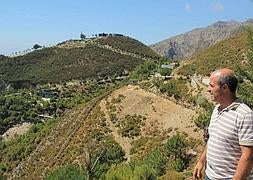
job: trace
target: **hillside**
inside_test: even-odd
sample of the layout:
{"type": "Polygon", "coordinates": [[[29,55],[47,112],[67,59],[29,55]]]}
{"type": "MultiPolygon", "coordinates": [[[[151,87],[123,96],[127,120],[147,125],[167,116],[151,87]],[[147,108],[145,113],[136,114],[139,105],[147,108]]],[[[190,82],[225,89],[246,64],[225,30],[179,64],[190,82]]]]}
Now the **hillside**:
{"type": "Polygon", "coordinates": [[[0,64],[0,75],[1,79],[7,82],[13,82],[20,81],[29,82],[33,84],[50,82],[51,83],[55,83],[64,82],[75,79],[83,80],[94,79],[98,79],[110,77],[116,77],[130,71],[137,65],[151,58],[160,58],[157,54],[148,47],[139,42],[128,37],[123,36],[121,37],[101,37],[94,39],[76,40],[72,40],[60,43],[56,46],[48,48],[39,49],[25,55],[11,58],[1,57],[0,64]]]}
{"type": "MultiPolygon", "coordinates": [[[[204,148],[203,130],[208,124],[213,106],[208,100],[206,85],[201,83],[201,78],[217,68],[228,66],[235,70],[240,81],[238,95],[253,109],[253,95],[252,91],[253,73],[253,33],[248,28],[248,31],[241,31],[234,36],[221,41],[184,61],[180,62],[180,66],[172,70],[162,69],[155,53],[141,43],[128,37],[103,37],[96,39],[72,40],[61,43],[54,47],[35,51],[24,56],[12,58],[2,57],[0,62],[6,67],[15,69],[18,74],[1,74],[17,80],[30,81],[35,83],[52,82],[35,88],[3,91],[0,95],[1,111],[6,113],[0,113],[0,129],[3,133],[14,124],[28,121],[33,124],[25,134],[21,135],[15,134],[6,139],[0,138],[0,178],[21,179],[64,179],[68,177],[74,179],[111,179],[191,179],[192,172],[197,156],[204,148]],[[130,69],[135,69],[129,73],[129,80],[102,83],[88,80],[114,76],[118,73],[123,74],[130,69]],[[14,66],[14,64],[26,68],[24,72],[14,66]],[[89,72],[87,76],[81,73],[85,68],[90,68],[84,72],[89,72]],[[38,76],[28,79],[34,71],[38,76]],[[54,97],[46,98],[48,94],[54,97]],[[76,81],[68,81],[73,79],[79,79],[76,81]],[[27,60],[21,59],[30,56],[27,60]],[[165,76],[157,75],[159,72],[165,76]],[[66,83],[55,83],[62,81],[66,83]]],[[[171,63],[166,59],[164,63],[171,63]]]]}
{"type": "Polygon", "coordinates": [[[237,71],[239,67],[244,70],[249,69],[249,64],[247,56],[249,48],[249,31],[245,31],[237,35],[222,41],[206,49],[202,52],[192,57],[187,59],[187,61],[182,63],[182,66],[179,67],[176,72],[182,75],[186,76],[190,76],[194,74],[198,74],[202,75],[207,76],[214,70],[218,68],[225,67],[229,67],[237,71]]]}
{"type": "MultiPolygon", "coordinates": [[[[166,99],[149,92],[145,91],[137,86],[133,86],[129,85],[105,94],[99,98],[92,100],[89,104],[67,111],[64,115],[59,125],[51,130],[48,136],[44,137],[37,147],[26,160],[20,163],[17,167],[13,166],[13,169],[10,175],[16,178],[31,179],[37,177],[44,177],[58,167],[71,163],[81,166],[85,159],[85,149],[92,139],[95,141],[96,147],[102,147],[110,149],[115,146],[119,146],[124,155],[125,160],[131,160],[142,157],[149,152],[155,147],[160,147],[164,146],[165,142],[169,137],[178,132],[184,132],[188,138],[192,143],[192,151],[198,151],[198,146],[194,146],[195,142],[202,142],[202,131],[195,131],[196,128],[193,121],[196,116],[196,112],[192,110],[176,104],[166,99]],[[132,132],[127,126],[132,126],[133,124],[135,127],[132,132]],[[142,118],[141,122],[135,121],[142,118]],[[124,121],[129,122],[124,125],[124,121]]],[[[8,162],[8,157],[2,157],[3,162],[8,162]]]]}
{"type": "Polygon", "coordinates": [[[229,21],[227,22],[219,21],[207,27],[194,29],[194,30],[175,36],[174,36],[150,46],[152,49],[162,56],[166,56],[172,59],[181,59],[185,57],[189,57],[195,54],[200,52],[206,48],[210,46],[215,44],[220,41],[230,37],[237,33],[242,31],[244,26],[252,26],[253,24],[252,18],[244,22],[229,21]]]}
{"type": "Polygon", "coordinates": [[[192,78],[195,76],[199,76],[198,81],[201,82],[203,76],[209,76],[211,72],[219,68],[228,67],[234,70],[237,76],[239,81],[239,85],[237,93],[239,97],[247,104],[253,109],[253,94],[252,92],[253,84],[253,38],[252,29],[248,29],[247,31],[244,31],[232,37],[222,41],[204,50],[200,53],[190,58],[183,62],[180,67],[175,70],[174,73],[182,76],[186,76],[192,78]]]}

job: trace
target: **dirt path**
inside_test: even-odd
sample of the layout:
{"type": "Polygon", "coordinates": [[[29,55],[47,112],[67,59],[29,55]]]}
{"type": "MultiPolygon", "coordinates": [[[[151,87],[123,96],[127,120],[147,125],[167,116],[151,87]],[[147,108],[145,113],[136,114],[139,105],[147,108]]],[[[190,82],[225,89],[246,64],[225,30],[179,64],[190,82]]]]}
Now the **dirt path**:
{"type": "Polygon", "coordinates": [[[123,137],[117,133],[118,130],[112,122],[111,122],[108,111],[106,108],[106,100],[104,100],[106,99],[102,100],[100,104],[101,110],[102,111],[105,113],[106,122],[108,126],[112,132],[112,134],[116,142],[119,143],[122,148],[125,152],[125,158],[128,160],[126,161],[130,161],[130,158],[131,140],[130,138],[123,137]]]}

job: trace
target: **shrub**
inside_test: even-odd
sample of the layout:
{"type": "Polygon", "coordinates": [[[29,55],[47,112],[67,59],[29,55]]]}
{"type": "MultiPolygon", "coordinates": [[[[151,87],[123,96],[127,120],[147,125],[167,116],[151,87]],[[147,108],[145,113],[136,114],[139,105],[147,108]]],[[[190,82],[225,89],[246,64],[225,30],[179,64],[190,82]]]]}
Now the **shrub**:
{"type": "Polygon", "coordinates": [[[145,117],[143,117],[139,115],[133,114],[135,115],[128,115],[124,118],[119,121],[119,126],[120,130],[118,131],[123,135],[121,136],[128,137],[132,137],[132,138],[140,135],[142,122],[144,118],[145,117]]]}
{"type": "Polygon", "coordinates": [[[187,147],[187,142],[184,136],[179,134],[177,134],[168,139],[167,143],[165,145],[166,149],[168,154],[173,156],[176,158],[174,159],[179,158],[180,158],[184,156],[184,152],[186,147],[187,147]]]}
{"type": "Polygon", "coordinates": [[[178,172],[182,172],[187,166],[187,164],[185,160],[180,158],[177,158],[176,160],[172,162],[172,167],[178,172]]]}
{"type": "Polygon", "coordinates": [[[146,155],[143,161],[143,164],[146,164],[150,169],[154,169],[155,171],[157,176],[160,176],[164,174],[165,172],[166,161],[165,156],[157,149],[155,149],[150,152],[150,153],[146,155]]]}
{"type": "Polygon", "coordinates": [[[169,83],[164,84],[160,82],[156,83],[155,85],[159,88],[162,93],[167,93],[168,96],[173,96],[177,99],[179,99],[186,100],[188,97],[188,88],[186,84],[187,82],[184,80],[176,79],[172,79],[167,82],[169,83]]]}
{"type": "Polygon", "coordinates": [[[150,75],[155,73],[158,68],[158,64],[157,64],[153,61],[145,61],[144,63],[136,67],[136,68],[132,74],[131,73],[131,78],[134,79],[138,79],[140,80],[147,79],[150,75]]]}
{"type": "Polygon", "coordinates": [[[61,179],[70,180],[85,180],[86,178],[85,172],[81,169],[71,164],[67,165],[59,167],[49,174],[45,179],[46,180],[63,180],[61,179]]]}
{"type": "Polygon", "coordinates": [[[206,129],[204,128],[208,127],[210,120],[211,116],[211,112],[209,110],[208,112],[200,113],[198,117],[196,118],[194,122],[195,122],[196,126],[202,129],[206,129]]]}
{"type": "Polygon", "coordinates": [[[122,165],[112,167],[107,173],[105,177],[106,180],[130,180],[128,179],[134,180],[147,179],[152,180],[157,179],[156,174],[155,176],[155,171],[144,164],[143,165],[131,164],[120,164],[122,165]]]}

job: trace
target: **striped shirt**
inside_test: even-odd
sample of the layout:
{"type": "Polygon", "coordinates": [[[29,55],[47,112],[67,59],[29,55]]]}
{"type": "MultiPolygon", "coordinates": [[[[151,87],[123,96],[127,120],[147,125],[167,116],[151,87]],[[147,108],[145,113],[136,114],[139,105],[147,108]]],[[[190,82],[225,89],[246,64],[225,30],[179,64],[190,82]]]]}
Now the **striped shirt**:
{"type": "MultiPolygon", "coordinates": [[[[220,111],[219,110],[219,105],[216,106],[213,111],[209,127],[209,138],[207,144],[207,160],[206,175],[211,179],[232,179],[235,173],[237,166],[239,160],[241,156],[241,150],[240,145],[253,146],[253,112],[247,105],[243,103],[238,99],[229,106],[220,111]]],[[[253,171],[252,169],[249,179],[253,179],[253,171]]]]}

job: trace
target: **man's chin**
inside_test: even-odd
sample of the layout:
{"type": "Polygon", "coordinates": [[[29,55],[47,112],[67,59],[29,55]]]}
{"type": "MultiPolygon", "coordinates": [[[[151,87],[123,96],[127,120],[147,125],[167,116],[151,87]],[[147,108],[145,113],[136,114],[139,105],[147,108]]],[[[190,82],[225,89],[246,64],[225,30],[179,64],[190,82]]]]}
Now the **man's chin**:
{"type": "Polygon", "coordinates": [[[216,103],[218,103],[217,99],[216,99],[213,97],[211,97],[211,100],[216,103]]]}

